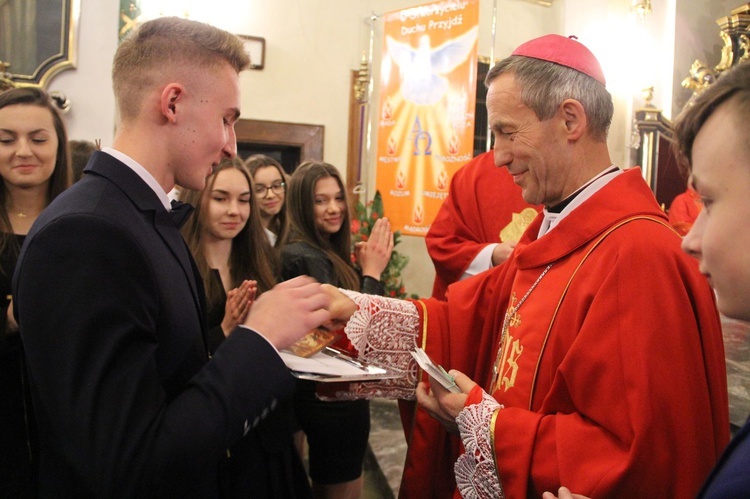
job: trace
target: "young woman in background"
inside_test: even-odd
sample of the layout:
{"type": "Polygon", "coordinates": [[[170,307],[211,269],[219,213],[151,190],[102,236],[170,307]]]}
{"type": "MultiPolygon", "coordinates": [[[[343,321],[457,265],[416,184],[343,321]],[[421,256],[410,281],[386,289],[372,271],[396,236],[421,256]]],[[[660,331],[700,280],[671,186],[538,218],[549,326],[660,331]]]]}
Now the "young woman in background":
{"type": "MultiPolygon", "coordinates": [[[[237,324],[242,323],[256,295],[270,289],[276,282],[277,261],[261,224],[259,213],[253,198],[253,183],[249,172],[240,159],[223,160],[207,181],[203,191],[182,191],[180,199],[195,206],[196,210],[182,229],[202,277],[207,296],[209,336],[208,346],[212,356],[237,324]]],[[[277,499],[310,498],[310,489],[304,469],[292,439],[293,423],[291,412],[291,403],[283,403],[228,452],[223,464],[228,480],[223,483],[227,497],[265,497],[277,499]]]]}
{"type": "Polygon", "coordinates": [[[248,157],[245,163],[253,177],[254,187],[254,193],[260,212],[260,218],[269,240],[273,246],[278,247],[282,244],[286,236],[288,227],[285,202],[286,188],[286,175],[280,163],[269,156],[259,154],[248,157]]]}
{"type": "MultiPolygon", "coordinates": [[[[287,207],[290,220],[290,232],[288,242],[281,249],[282,278],[286,280],[301,275],[309,275],[321,282],[348,289],[383,295],[385,290],[379,278],[390,258],[393,248],[393,238],[387,218],[379,219],[374,225],[368,241],[355,247],[355,256],[362,273],[352,265],[350,223],[345,189],[338,170],[327,162],[308,161],[300,165],[291,177],[287,194],[287,207]]],[[[369,404],[366,400],[335,402],[324,402],[315,397],[315,383],[299,380],[295,400],[295,415],[308,440],[309,452],[309,468],[315,498],[358,498],[362,488],[362,467],[370,429],[369,404]]]]}
{"type": "Polygon", "coordinates": [[[41,89],[29,87],[9,90],[0,94],[0,174],[2,181],[0,192],[0,301],[2,308],[0,315],[0,423],[0,440],[2,447],[0,454],[0,495],[11,497],[36,497],[36,486],[38,441],[18,326],[13,316],[11,298],[11,282],[21,246],[34,221],[46,206],[70,184],[70,166],[66,131],[62,120],[48,95],[41,89]]]}

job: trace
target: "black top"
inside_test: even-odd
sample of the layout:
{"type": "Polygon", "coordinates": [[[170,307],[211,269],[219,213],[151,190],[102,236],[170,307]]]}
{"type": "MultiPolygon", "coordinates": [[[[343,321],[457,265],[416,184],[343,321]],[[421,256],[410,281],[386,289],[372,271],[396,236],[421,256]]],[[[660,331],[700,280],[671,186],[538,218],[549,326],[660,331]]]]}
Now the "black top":
{"type": "MultiPolygon", "coordinates": [[[[335,280],[333,264],[324,251],[305,242],[291,242],[282,247],[281,256],[282,267],[281,271],[283,281],[302,275],[308,275],[320,282],[337,286],[342,285],[335,280]]],[[[361,292],[368,294],[383,296],[385,292],[383,283],[369,276],[361,276],[361,292]]]]}
{"type": "Polygon", "coordinates": [[[0,412],[0,441],[3,447],[0,456],[0,495],[8,497],[32,497],[36,495],[36,469],[38,462],[38,441],[35,422],[31,404],[30,394],[20,335],[16,333],[6,334],[7,322],[7,311],[10,301],[12,276],[14,272],[19,250],[26,235],[14,235],[18,248],[13,248],[10,244],[0,255],[0,315],[0,412]]]}
{"type": "Polygon", "coordinates": [[[698,497],[702,499],[722,499],[745,498],[750,497],[750,458],[750,419],[734,437],[711,473],[698,497]]]}
{"type": "Polygon", "coordinates": [[[8,245],[0,255],[0,304],[4,313],[0,319],[0,330],[4,332],[6,327],[7,319],[7,309],[9,304],[12,291],[11,284],[12,278],[18,257],[18,253],[26,237],[25,235],[18,235],[14,234],[15,241],[18,246],[14,248],[12,245],[8,245]]]}
{"type": "MultiPolygon", "coordinates": [[[[361,476],[364,458],[368,443],[370,425],[369,402],[365,399],[350,401],[321,401],[316,396],[316,387],[314,381],[298,380],[294,409],[298,421],[307,436],[310,458],[308,463],[310,477],[314,482],[322,484],[335,484],[351,481],[361,476]]],[[[325,252],[319,248],[304,242],[294,242],[283,246],[281,253],[281,265],[282,279],[286,280],[302,275],[308,275],[322,283],[341,286],[335,277],[333,264],[325,252]]],[[[385,292],[383,285],[371,277],[364,277],[361,282],[361,292],[381,295],[385,292]]],[[[343,338],[335,346],[346,348],[347,338],[343,338]]]]}

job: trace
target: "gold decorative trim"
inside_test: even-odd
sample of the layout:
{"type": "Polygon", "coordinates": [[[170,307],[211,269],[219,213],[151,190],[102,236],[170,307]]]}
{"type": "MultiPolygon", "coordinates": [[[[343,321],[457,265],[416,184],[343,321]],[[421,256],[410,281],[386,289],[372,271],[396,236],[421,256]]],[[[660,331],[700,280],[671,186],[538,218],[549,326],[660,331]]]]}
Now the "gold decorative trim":
{"type": "MultiPolygon", "coordinates": [[[[61,14],[62,20],[60,38],[60,52],[52,55],[46,60],[41,62],[31,75],[12,74],[12,79],[17,87],[32,86],[47,87],[51,79],[65,69],[73,69],[77,67],[77,36],[80,18],[80,0],[63,0],[61,14]]],[[[11,64],[10,69],[12,70],[12,61],[7,61],[11,64]]]]}
{"type": "Polygon", "coordinates": [[[9,64],[0,60],[0,92],[11,89],[16,87],[15,83],[12,79],[12,75],[6,71],[8,70],[9,64]]]}
{"type": "Polygon", "coordinates": [[[689,76],[684,79],[681,83],[682,87],[693,91],[694,96],[699,94],[715,81],[718,75],[715,70],[711,68],[701,60],[696,59],[693,63],[689,71],[689,76]]]}
{"type": "Polygon", "coordinates": [[[731,10],[730,15],[719,18],[716,22],[720,29],[720,36],[723,42],[723,46],[721,50],[721,60],[714,68],[710,68],[707,64],[700,60],[695,60],[690,68],[689,76],[682,81],[682,86],[694,92],[685,107],[691,106],[697,96],[718,78],[721,73],[742,61],[750,59],[750,2],[731,10]]]}
{"type": "Polygon", "coordinates": [[[720,63],[713,69],[718,72],[722,72],[728,69],[732,66],[734,57],[733,46],[732,41],[730,37],[727,33],[722,31],[720,34],[720,36],[725,45],[722,47],[720,63]]]}
{"type": "Polygon", "coordinates": [[[427,337],[428,319],[427,308],[425,303],[419,299],[414,302],[418,304],[422,308],[423,316],[423,323],[422,338],[421,347],[424,351],[426,348],[427,337]]]}
{"type": "Polygon", "coordinates": [[[626,224],[636,220],[649,220],[660,224],[669,228],[674,232],[673,228],[659,219],[647,216],[635,216],[620,222],[606,231],[592,246],[587,252],[577,266],[566,285],[555,309],[537,360],[537,364],[534,373],[529,396],[529,405],[528,409],[532,411],[533,400],[538,374],[542,358],[553,326],[562,303],[572,282],[578,271],[590,255],[600,244],[605,238],[609,236],[612,232],[626,224]]]}
{"type": "Polygon", "coordinates": [[[492,448],[492,452],[494,468],[497,480],[502,491],[502,482],[500,479],[498,463],[498,458],[496,450],[495,441],[495,432],[494,430],[496,425],[497,419],[500,409],[496,409],[493,413],[491,417],[489,432],[490,432],[490,443],[492,448]]]}
{"type": "Polygon", "coordinates": [[[358,103],[363,104],[368,103],[368,89],[370,81],[370,67],[365,53],[363,52],[359,70],[357,71],[357,75],[353,84],[354,96],[358,103]]]}
{"type": "Polygon", "coordinates": [[[512,213],[512,219],[499,233],[499,239],[504,242],[518,242],[525,231],[537,216],[538,214],[537,210],[528,206],[519,213],[512,213]]]}

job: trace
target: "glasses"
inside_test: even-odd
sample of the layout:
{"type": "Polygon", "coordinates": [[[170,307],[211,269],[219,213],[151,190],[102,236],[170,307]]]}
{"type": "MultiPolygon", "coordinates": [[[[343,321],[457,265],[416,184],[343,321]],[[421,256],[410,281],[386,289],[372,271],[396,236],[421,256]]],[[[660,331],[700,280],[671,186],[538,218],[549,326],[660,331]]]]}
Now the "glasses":
{"type": "Polygon", "coordinates": [[[286,182],[280,181],[279,182],[275,182],[269,186],[262,184],[256,184],[254,187],[254,191],[257,196],[261,197],[265,197],[270,189],[274,194],[280,194],[285,191],[286,182]]]}

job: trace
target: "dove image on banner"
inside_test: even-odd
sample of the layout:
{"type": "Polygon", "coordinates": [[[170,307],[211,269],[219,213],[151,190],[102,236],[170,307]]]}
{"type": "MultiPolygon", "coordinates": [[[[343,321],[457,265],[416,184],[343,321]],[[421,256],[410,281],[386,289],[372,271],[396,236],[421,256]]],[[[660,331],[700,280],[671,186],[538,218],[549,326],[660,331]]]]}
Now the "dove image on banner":
{"type": "Polygon", "coordinates": [[[424,236],[447,194],[451,176],[473,156],[474,121],[475,117],[478,22],[478,0],[456,0],[430,3],[385,14],[377,135],[377,188],[383,198],[384,210],[394,229],[406,234],[424,236]]]}

